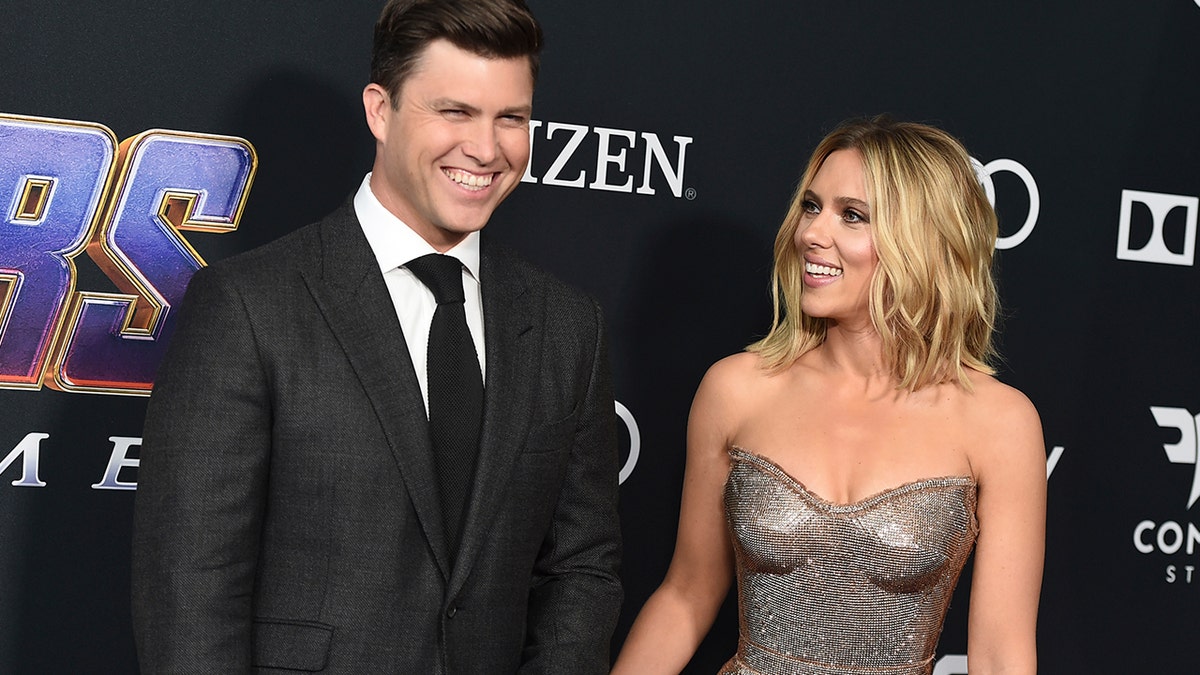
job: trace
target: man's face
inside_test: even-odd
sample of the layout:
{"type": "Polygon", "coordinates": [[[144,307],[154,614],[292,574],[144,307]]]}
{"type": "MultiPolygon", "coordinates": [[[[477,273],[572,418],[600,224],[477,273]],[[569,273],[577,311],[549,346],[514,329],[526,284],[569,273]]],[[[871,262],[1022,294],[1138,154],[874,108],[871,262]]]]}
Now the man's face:
{"type": "Polygon", "coordinates": [[[529,121],[532,107],[533,83],[528,58],[490,59],[464,51],[442,39],[430,43],[401,89],[395,109],[385,90],[377,84],[367,85],[363,95],[369,127],[377,140],[377,152],[371,182],[372,191],[384,206],[441,252],[450,249],[471,232],[482,229],[499,203],[518,185],[530,156],[529,121]]]}

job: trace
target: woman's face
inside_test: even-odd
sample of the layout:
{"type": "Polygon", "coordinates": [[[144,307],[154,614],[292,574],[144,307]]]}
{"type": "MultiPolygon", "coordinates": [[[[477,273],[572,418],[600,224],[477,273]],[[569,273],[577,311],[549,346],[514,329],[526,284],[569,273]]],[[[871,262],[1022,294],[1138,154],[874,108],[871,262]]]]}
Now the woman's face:
{"type": "Polygon", "coordinates": [[[806,193],[802,195],[804,211],[794,238],[795,245],[804,262],[803,282],[805,287],[800,304],[803,312],[812,317],[833,319],[839,323],[869,323],[869,289],[878,261],[871,230],[871,217],[862,158],[857,150],[838,150],[829,155],[822,164],[806,193]]]}

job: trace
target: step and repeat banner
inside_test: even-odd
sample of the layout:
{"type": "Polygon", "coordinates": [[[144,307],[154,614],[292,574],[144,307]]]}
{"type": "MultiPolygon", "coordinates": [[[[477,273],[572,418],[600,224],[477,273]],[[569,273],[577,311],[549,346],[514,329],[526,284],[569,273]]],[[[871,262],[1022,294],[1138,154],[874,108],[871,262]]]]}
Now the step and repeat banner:
{"type": "MultiPolygon", "coordinates": [[[[684,434],[691,396],[708,365],[762,335],[770,320],[768,284],[773,236],[814,143],[843,118],[882,113],[941,126],[964,140],[1001,218],[999,277],[1004,308],[1001,379],[1023,390],[1040,409],[1045,431],[1049,493],[1047,558],[1039,626],[1040,666],[1045,673],[1195,673],[1200,657],[1190,647],[1200,615],[1200,347],[1200,276],[1195,251],[1200,190],[1200,0],[884,3],[776,0],[571,3],[531,0],[548,37],[535,104],[532,162],[522,184],[488,226],[489,233],[600,300],[609,319],[618,414],[623,424],[622,513],[627,603],[613,645],[618,648],[638,608],[662,578],[672,552],[685,453],[684,434]]],[[[257,246],[325,215],[356,189],[374,154],[360,105],[378,2],[377,1],[11,3],[0,22],[0,503],[0,673],[136,673],[129,613],[130,527],[146,398],[188,278],[199,266],[257,246]]],[[[968,566],[939,646],[936,675],[965,674],[968,566]]],[[[731,596],[687,673],[712,673],[736,645],[736,609],[731,596]]]]}

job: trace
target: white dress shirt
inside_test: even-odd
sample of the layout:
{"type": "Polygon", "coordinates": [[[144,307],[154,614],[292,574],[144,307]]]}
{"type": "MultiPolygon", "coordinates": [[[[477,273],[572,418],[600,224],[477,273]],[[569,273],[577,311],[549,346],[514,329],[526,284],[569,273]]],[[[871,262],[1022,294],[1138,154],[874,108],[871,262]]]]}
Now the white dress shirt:
{"type": "MultiPolygon", "coordinates": [[[[356,215],[368,242],[378,262],[400,323],[416,373],[428,415],[427,349],[429,332],[436,304],[433,292],[404,266],[408,261],[437,251],[419,235],[384,207],[370,189],[371,173],[367,173],[355,197],[353,203],[356,215]]],[[[486,382],[485,357],[481,347],[484,343],[482,304],[479,279],[480,255],[479,233],[475,231],[446,253],[459,259],[463,264],[463,280],[466,322],[474,343],[481,371],[486,382]]]]}

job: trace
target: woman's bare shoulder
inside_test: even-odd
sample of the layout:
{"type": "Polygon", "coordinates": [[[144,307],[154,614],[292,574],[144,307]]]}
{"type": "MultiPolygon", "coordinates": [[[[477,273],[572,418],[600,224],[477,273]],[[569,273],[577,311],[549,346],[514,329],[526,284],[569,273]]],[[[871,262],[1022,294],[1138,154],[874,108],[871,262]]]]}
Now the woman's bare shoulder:
{"type": "Polygon", "coordinates": [[[759,355],[751,352],[741,352],[723,358],[713,364],[703,377],[693,402],[693,416],[697,413],[719,415],[727,425],[736,425],[746,411],[754,408],[762,398],[764,385],[771,377],[770,371],[765,368],[759,355]]]}
{"type": "Polygon", "coordinates": [[[713,364],[708,370],[704,379],[713,383],[733,386],[744,385],[750,381],[768,373],[763,366],[761,357],[756,353],[744,351],[724,357],[713,364]]]}
{"type": "Polygon", "coordinates": [[[1002,428],[1015,424],[1022,427],[1032,424],[1040,426],[1037,410],[1034,405],[1026,395],[1016,388],[1000,381],[993,376],[975,371],[969,371],[969,377],[974,390],[970,396],[971,406],[980,417],[981,422],[991,421],[1002,428]]]}
{"type": "Polygon", "coordinates": [[[969,411],[968,418],[975,438],[979,439],[976,450],[976,460],[982,463],[1024,461],[1045,463],[1045,454],[1040,417],[1033,403],[1023,392],[989,375],[973,372],[970,376],[974,391],[967,398],[969,411]]]}

